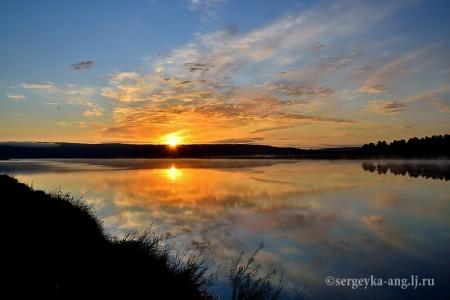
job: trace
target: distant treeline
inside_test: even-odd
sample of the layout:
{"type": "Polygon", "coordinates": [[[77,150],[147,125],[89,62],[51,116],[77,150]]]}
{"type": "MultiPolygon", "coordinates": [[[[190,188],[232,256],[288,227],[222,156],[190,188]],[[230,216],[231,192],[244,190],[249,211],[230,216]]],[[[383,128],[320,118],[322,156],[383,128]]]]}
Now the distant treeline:
{"type": "Polygon", "coordinates": [[[56,143],[0,143],[0,159],[43,158],[280,158],[303,159],[355,159],[377,157],[421,158],[450,157],[450,134],[419,138],[415,137],[408,140],[396,140],[390,143],[382,141],[366,144],[361,147],[351,147],[327,148],[310,150],[291,147],[278,147],[265,145],[247,144],[201,144],[179,145],[175,148],[163,145],[122,144],[118,143],[102,144],[56,143]]]}
{"type": "Polygon", "coordinates": [[[375,144],[371,143],[363,145],[361,149],[362,154],[372,156],[393,156],[416,157],[427,157],[450,156],[450,135],[446,134],[444,135],[434,135],[430,137],[416,138],[418,137],[411,138],[407,140],[395,140],[391,143],[387,143],[384,141],[379,141],[375,144]]]}
{"type": "Polygon", "coordinates": [[[89,144],[67,143],[29,143],[25,144],[17,143],[11,143],[9,144],[0,144],[0,158],[65,158],[174,158],[178,157],[189,158],[232,157],[241,157],[245,156],[254,157],[273,157],[271,156],[285,157],[301,155],[308,151],[291,147],[276,147],[263,145],[241,144],[203,144],[179,145],[175,148],[164,145],[111,144],[89,144]]]}

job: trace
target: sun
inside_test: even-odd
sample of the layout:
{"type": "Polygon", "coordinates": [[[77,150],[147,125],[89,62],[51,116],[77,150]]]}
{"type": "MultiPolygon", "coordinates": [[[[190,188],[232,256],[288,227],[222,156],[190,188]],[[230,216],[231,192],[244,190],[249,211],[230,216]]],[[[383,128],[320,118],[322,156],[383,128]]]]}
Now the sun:
{"type": "Polygon", "coordinates": [[[172,135],[168,135],[166,139],[167,145],[168,145],[173,148],[176,148],[180,141],[180,138],[178,136],[171,134],[172,135]]]}

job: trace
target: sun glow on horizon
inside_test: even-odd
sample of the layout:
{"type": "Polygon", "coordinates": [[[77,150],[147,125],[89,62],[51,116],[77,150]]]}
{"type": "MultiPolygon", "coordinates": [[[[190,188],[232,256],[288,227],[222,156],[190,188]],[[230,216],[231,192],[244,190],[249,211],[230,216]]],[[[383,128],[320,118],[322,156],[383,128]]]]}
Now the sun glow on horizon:
{"type": "Polygon", "coordinates": [[[168,134],[165,139],[165,143],[172,148],[176,148],[180,143],[180,139],[181,140],[179,136],[175,134],[168,134]]]}

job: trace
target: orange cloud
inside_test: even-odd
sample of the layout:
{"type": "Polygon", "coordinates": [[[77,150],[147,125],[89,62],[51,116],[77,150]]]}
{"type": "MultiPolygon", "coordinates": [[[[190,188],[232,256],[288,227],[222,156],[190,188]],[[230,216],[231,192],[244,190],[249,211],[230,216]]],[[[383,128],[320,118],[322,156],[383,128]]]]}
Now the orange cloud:
{"type": "Polygon", "coordinates": [[[397,102],[388,100],[372,100],[374,101],[369,101],[368,106],[368,110],[375,113],[384,114],[397,114],[404,111],[406,107],[406,105],[402,103],[397,102]]]}

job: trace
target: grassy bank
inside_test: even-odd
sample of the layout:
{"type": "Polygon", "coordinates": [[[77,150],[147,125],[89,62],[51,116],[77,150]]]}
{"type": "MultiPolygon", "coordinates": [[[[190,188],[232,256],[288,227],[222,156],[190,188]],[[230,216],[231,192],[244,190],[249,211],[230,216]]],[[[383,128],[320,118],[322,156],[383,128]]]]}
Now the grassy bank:
{"type": "MultiPolygon", "coordinates": [[[[3,228],[4,260],[2,270],[7,279],[2,284],[2,292],[5,296],[10,293],[17,298],[23,296],[35,298],[41,296],[48,298],[122,297],[126,299],[217,299],[206,289],[213,278],[208,275],[207,269],[199,259],[191,258],[182,260],[174,256],[170,248],[165,245],[163,236],[147,232],[132,235],[119,239],[106,235],[101,224],[89,208],[80,201],[76,201],[68,194],[50,194],[35,190],[6,175],[0,175],[0,182],[3,228]]],[[[254,261],[254,254],[247,262],[240,259],[234,261],[229,276],[233,299],[276,299],[281,289],[270,286],[271,277],[259,277],[252,268],[254,261]]]]}

